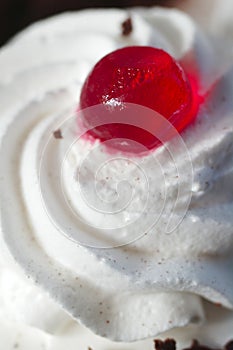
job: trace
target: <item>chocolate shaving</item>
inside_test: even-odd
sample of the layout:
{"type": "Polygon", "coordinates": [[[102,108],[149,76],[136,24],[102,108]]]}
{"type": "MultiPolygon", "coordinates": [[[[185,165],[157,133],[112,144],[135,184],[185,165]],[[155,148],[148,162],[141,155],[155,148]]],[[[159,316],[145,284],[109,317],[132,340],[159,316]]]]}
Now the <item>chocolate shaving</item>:
{"type": "Polygon", "coordinates": [[[154,341],[155,349],[158,350],[176,350],[176,343],[174,339],[169,339],[169,338],[165,340],[164,341],[156,339],[154,341]]]}
{"type": "Polygon", "coordinates": [[[131,33],[133,29],[132,21],[130,17],[128,18],[123,22],[121,26],[122,30],[122,35],[125,36],[129,36],[131,33]]]}
{"type": "Polygon", "coordinates": [[[63,137],[60,129],[58,129],[53,132],[53,136],[57,139],[62,139],[63,137]]]}
{"type": "MultiPolygon", "coordinates": [[[[155,350],[176,350],[176,343],[174,339],[167,339],[163,341],[161,340],[156,339],[154,340],[155,350]]],[[[188,348],[183,349],[186,350],[220,350],[222,349],[211,348],[207,346],[201,345],[197,340],[193,340],[193,341],[190,347],[188,348]]],[[[230,340],[223,348],[223,350],[233,350],[233,340],[230,340]]]]}

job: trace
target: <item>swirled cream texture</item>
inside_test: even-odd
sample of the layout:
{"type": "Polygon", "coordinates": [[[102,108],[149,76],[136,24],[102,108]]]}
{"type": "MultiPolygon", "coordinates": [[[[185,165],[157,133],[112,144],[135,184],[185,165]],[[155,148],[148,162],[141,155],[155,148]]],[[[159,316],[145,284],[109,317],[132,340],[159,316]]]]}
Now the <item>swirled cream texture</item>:
{"type": "MultiPolygon", "coordinates": [[[[232,211],[233,207],[232,179],[233,175],[233,104],[232,100],[233,84],[232,54],[227,48],[217,47],[212,40],[204,36],[190,18],[177,10],[149,9],[130,9],[134,30],[127,38],[121,35],[121,24],[129,15],[124,10],[105,10],[87,11],[55,17],[32,26],[17,37],[0,52],[0,138],[1,168],[0,172],[1,214],[1,236],[5,248],[21,267],[50,297],[46,302],[51,311],[50,318],[42,313],[25,314],[25,322],[50,332],[55,331],[52,323],[61,318],[61,325],[68,321],[69,315],[103,337],[128,342],[151,337],[177,327],[185,330],[186,338],[201,335],[199,325],[209,321],[204,298],[229,309],[233,309],[233,229],[232,211]],[[206,98],[200,109],[195,123],[171,142],[170,148],[161,147],[142,158],[108,154],[104,145],[78,137],[77,104],[82,83],[96,61],[111,51],[126,45],[148,45],[162,48],[181,61],[186,70],[195,69],[200,77],[200,91],[206,98]],[[60,129],[61,138],[54,137],[54,131],[60,129]],[[171,230],[166,230],[170,221],[171,230]]],[[[232,334],[223,332],[224,339],[207,332],[205,342],[231,339],[232,334]]],[[[232,311],[226,315],[228,327],[232,326],[232,311]]]]}

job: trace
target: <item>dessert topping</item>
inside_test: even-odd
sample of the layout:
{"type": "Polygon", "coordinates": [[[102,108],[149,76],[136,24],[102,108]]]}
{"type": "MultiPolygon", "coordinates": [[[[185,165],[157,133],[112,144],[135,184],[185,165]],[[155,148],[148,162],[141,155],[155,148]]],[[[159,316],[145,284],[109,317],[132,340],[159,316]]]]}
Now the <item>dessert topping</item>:
{"type": "MultiPolygon", "coordinates": [[[[176,350],[176,341],[173,339],[167,339],[163,341],[158,339],[156,339],[154,340],[155,350],[176,350]]],[[[201,345],[197,340],[193,340],[193,341],[190,347],[183,350],[212,350],[214,349],[207,346],[201,345]]],[[[222,348],[225,350],[232,350],[233,348],[233,340],[231,341],[230,341],[222,348]]]]}
{"type": "Polygon", "coordinates": [[[124,36],[128,36],[132,33],[133,27],[132,23],[132,19],[130,17],[128,18],[123,22],[122,23],[121,27],[122,29],[122,35],[124,36]]]}
{"type": "MultiPolygon", "coordinates": [[[[199,98],[196,89],[189,80],[181,66],[167,53],[163,50],[151,47],[136,46],[132,46],[116,50],[103,58],[96,64],[84,83],[81,93],[80,102],[80,106],[82,109],[99,104],[103,104],[109,112],[109,124],[100,125],[95,127],[92,120],[97,120],[89,113],[83,113],[84,125],[88,127],[89,133],[95,138],[105,141],[110,139],[119,138],[129,139],[138,142],[148,149],[152,149],[159,144],[158,139],[147,131],[142,128],[127,124],[127,119],[125,124],[117,124],[111,123],[111,111],[121,111],[129,103],[147,107],[157,112],[165,118],[180,132],[194,120],[197,112],[199,98]]],[[[142,121],[147,116],[141,115],[142,121]]],[[[153,119],[149,123],[153,123],[153,119]]]]}
{"type": "Polygon", "coordinates": [[[169,338],[163,341],[158,339],[156,339],[154,341],[155,349],[158,350],[176,350],[176,343],[174,339],[169,339],[169,338]]]}
{"type": "Polygon", "coordinates": [[[53,134],[54,138],[58,139],[62,139],[63,137],[60,129],[58,129],[54,131],[53,134]]]}

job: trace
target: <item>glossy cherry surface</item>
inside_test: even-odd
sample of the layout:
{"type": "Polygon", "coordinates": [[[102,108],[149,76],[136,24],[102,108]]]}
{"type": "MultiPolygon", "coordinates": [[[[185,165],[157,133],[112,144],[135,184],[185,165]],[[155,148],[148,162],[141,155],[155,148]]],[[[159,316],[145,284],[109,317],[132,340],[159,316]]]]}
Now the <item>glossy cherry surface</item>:
{"type": "MultiPolygon", "coordinates": [[[[99,104],[103,104],[109,109],[124,107],[125,102],[132,103],[148,107],[159,113],[168,120],[180,132],[193,121],[197,113],[198,103],[198,98],[195,89],[182,68],[170,55],[163,50],[151,47],[137,46],[133,46],[120,49],[113,52],[102,58],[94,67],[88,76],[82,88],[80,100],[80,108],[84,109],[91,106],[99,104]]],[[[148,149],[156,147],[159,143],[157,138],[141,128],[131,125],[122,124],[122,125],[111,123],[111,113],[109,113],[109,124],[92,128],[92,121],[90,116],[83,113],[84,123],[90,130],[88,131],[90,135],[103,141],[113,138],[126,138],[139,142],[148,149]]]]}

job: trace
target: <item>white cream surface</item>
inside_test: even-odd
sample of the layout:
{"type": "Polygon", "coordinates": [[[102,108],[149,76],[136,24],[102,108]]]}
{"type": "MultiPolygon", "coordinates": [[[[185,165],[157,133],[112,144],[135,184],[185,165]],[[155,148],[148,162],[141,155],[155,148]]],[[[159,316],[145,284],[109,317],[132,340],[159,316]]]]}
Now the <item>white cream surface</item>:
{"type": "Polygon", "coordinates": [[[232,46],[232,35],[233,25],[231,19],[231,15],[233,8],[233,4],[231,0],[225,0],[224,3],[219,0],[208,0],[204,1],[200,0],[190,0],[186,1],[180,1],[176,3],[177,7],[182,10],[186,12],[190,15],[207,31],[215,35],[219,39],[224,37],[224,41],[229,40],[228,44],[232,46]]]}
{"type": "MultiPolygon", "coordinates": [[[[0,267],[0,286],[1,317],[6,323],[5,327],[18,327],[14,320],[50,333],[59,333],[54,336],[35,331],[34,341],[38,339],[38,348],[57,349],[75,346],[97,349],[136,349],[154,346],[151,339],[131,344],[115,343],[97,336],[75,323],[80,322],[99,335],[121,342],[129,342],[152,337],[175,328],[175,335],[181,344],[189,344],[192,338],[198,338],[207,344],[219,346],[232,337],[233,313],[204,302],[204,298],[232,310],[233,304],[233,282],[232,261],[233,236],[232,201],[233,107],[232,98],[233,86],[232,53],[226,47],[220,56],[218,47],[201,33],[191,19],[179,11],[156,8],[148,10],[143,9],[119,10],[94,10],[65,14],[37,23],[20,34],[0,52],[0,147],[1,239],[5,252],[0,267]],[[93,154],[88,153],[94,145],[86,140],[76,141],[77,124],[74,117],[82,83],[95,62],[109,52],[125,45],[150,45],[160,47],[183,61],[186,68],[195,63],[200,73],[202,93],[208,91],[215,81],[214,90],[201,108],[196,122],[182,134],[186,147],[181,143],[172,144],[173,161],[163,146],[142,159],[122,159],[122,155],[110,155],[96,142],[93,154]],[[165,232],[169,212],[178,220],[188,202],[189,207],[180,225],[169,234],[165,232]],[[121,24],[131,13],[134,29],[130,37],[121,37],[121,24]],[[13,256],[16,262],[33,282],[24,280],[9,255],[13,256]],[[112,214],[118,204],[127,203],[132,203],[125,209],[112,214]],[[52,132],[60,127],[63,139],[55,139],[52,132]],[[94,183],[100,196],[95,198],[94,183]],[[115,201],[117,189],[121,196],[115,201]],[[77,182],[77,168],[81,176],[77,182]],[[190,157],[191,163],[187,163],[187,153],[190,157]],[[133,188],[132,197],[127,196],[133,188]],[[117,181],[123,187],[116,187],[117,181]],[[178,188],[180,193],[176,204],[178,188]],[[31,308],[26,303],[30,300],[31,308]]],[[[32,328],[21,326],[20,334],[28,334],[32,328]]],[[[6,350],[11,344],[6,337],[6,350]]]]}

